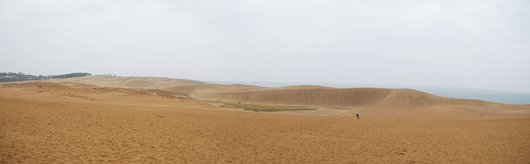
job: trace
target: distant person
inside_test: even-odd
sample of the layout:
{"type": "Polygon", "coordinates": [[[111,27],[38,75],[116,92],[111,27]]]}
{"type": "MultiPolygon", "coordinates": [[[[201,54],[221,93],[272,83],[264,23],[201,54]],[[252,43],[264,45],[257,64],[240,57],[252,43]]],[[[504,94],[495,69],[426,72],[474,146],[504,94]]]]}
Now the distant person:
{"type": "Polygon", "coordinates": [[[359,114],[356,115],[359,120],[359,114]]]}

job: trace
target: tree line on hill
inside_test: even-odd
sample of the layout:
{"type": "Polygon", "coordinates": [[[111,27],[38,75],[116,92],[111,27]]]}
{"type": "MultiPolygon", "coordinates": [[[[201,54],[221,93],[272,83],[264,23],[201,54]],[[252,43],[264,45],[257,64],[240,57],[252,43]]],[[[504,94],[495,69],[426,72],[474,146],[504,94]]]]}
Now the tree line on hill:
{"type": "Polygon", "coordinates": [[[36,75],[25,74],[21,72],[20,73],[6,72],[0,72],[0,82],[12,82],[19,81],[38,80],[58,79],[70,78],[77,77],[82,77],[92,75],[89,73],[74,73],[58,75],[51,75],[45,76],[41,75],[35,76],[36,75]]]}

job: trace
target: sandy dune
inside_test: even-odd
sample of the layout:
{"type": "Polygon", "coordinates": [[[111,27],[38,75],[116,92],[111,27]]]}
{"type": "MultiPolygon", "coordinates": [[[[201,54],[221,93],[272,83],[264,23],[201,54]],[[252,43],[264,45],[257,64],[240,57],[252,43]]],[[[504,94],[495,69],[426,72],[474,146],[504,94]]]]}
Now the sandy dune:
{"type": "Polygon", "coordinates": [[[313,86],[300,86],[277,88],[265,88],[241,85],[215,85],[168,79],[88,77],[40,82],[19,82],[0,86],[0,162],[5,163],[530,163],[530,106],[501,104],[474,100],[465,100],[445,98],[407,89],[398,90],[365,88],[355,89],[341,89],[313,86]],[[297,112],[275,113],[260,113],[234,109],[224,109],[196,99],[263,104],[285,104],[317,107],[319,112],[309,113],[297,112]],[[356,112],[361,113],[361,120],[351,116],[356,112]]]}
{"type": "Polygon", "coordinates": [[[263,88],[243,91],[221,92],[206,93],[195,97],[199,99],[256,104],[283,105],[295,105],[348,110],[348,112],[343,112],[340,114],[351,115],[357,113],[361,113],[364,117],[379,118],[395,118],[418,119],[478,119],[495,118],[499,119],[504,118],[530,118],[529,106],[504,104],[477,100],[457,99],[441,97],[414,90],[406,89],[355,88],[342,89],[334,88],[310,86],[297,86],[295,87],[269,88],[263,88]]]}
{"type": "Polygon", "coordinates": [[[59,79],[52,81],[54,82],[63,84],[78,85],[88,85],[102,87],[117,87],[121,88],[142,89],[156,89],[168,91],[175,93],[192,97],[198,94],[202,93],[213,92],[234,91],[251,89],[264,88],[262,87],[252,86],[236,84],[228,85],[221,85],[205,83],[201,83],[187,80],[174,79],[162,78],[138,77],[128,77],[124,78],[120,77],[109,77],[89,76],[79,78],[59,79]]]}

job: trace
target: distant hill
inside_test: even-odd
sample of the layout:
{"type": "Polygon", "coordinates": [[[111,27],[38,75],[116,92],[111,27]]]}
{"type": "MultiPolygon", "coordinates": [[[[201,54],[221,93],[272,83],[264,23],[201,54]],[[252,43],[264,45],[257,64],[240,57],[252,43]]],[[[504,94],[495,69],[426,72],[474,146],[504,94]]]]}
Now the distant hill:
{"type": "Polygon", "coordinates": [[[442,119],[448,118],[463,119],[506,118],[521,118],[530,116],[530,106],[526,105],[515,105],[468,99],[461,99],[442,97],[411,89],[394,89],[372,88],[336,88],[317,86],[287,86],[289,87],[269,88],[260,88],[241,90],[218,92],[210,92],[206,91],[200,92],[193,98],[204,100],[248,104],[272,105],[287,106],[300,106],[317,107],[331,109],[349,110],[369,117],[417,119],[429,119],[433,118],[442,119]]]}
{"type": "Polygon", "coordinates": [[[38,80],[57,79],[71,78],[76,77],[82,77],[92,75],[89,73],[74,73],[59,75],[47,75],[49,76],[38,75],[38,76],[21,73],[5,72],[0,72],[0,82],[12,82],[19,81],[38,80]]]}

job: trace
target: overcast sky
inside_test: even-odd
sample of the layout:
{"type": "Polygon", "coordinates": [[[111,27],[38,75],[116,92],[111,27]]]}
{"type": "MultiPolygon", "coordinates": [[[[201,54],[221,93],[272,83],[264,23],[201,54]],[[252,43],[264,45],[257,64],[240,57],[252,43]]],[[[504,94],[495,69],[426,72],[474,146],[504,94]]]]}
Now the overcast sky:
{"type": "Polygon", "coordinates": [[[530,91],[530,0],[480,0],[475,1],[449,0],[438,1],[420,0],[416,1],[372,0],[359,1],[303,0],[235,1],[139,1],[125,0],[121,1],[71,0],[60,1],[30,0],[0,0],[0,72],[23,72],[27,74],[44,75],[84,72],[95,74],[109,73],[124,76],[150,76],[193,79],[208,81],[256,81],[377,84],[470,88],[512,91],[530,91]]]}

